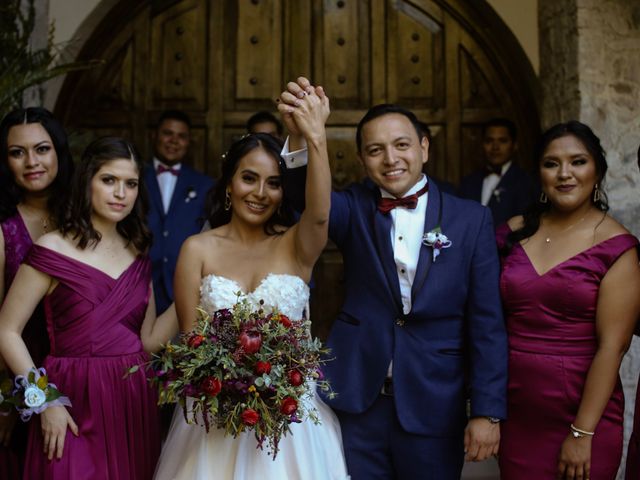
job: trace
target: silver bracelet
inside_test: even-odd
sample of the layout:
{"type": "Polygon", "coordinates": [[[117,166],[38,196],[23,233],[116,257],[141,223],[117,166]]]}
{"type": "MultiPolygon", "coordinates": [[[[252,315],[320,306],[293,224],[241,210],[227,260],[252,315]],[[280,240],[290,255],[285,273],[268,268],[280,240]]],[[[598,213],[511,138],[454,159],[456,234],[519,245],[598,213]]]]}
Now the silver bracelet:
{"type": "Polygon", "coordinates": [[[595,432],[592,432],[580,429],[576,427],[572,424],[570,424],[571,435],[572,434],[574,438],[580,438],[589,436],[594,436],[595,432]]]}

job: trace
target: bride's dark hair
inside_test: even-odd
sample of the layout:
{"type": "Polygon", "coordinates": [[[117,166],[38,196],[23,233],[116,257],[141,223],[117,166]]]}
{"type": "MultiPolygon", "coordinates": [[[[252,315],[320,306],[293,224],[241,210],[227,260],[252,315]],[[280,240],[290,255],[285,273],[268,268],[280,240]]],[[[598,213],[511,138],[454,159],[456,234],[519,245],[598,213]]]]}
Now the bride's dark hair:
{"type": "MultiPolygon", "coordinates": [[[[240,160],[251,151],[257,148],[261,148],[274,159],[278,166],[280,175],[284,176],[286,169],[283,159],[280,155],[281,147],[277,140],[269,134],[258,133],[247,135],[233,143],[223,158],[221,177],[214,188],[208,193],[205,209],[207,213],[207,219],[212,229],[229,223],[231,219],[231,209],[225,209],[225,199],[227,188],[238,168],[240,160]]],[[[294,211],[282,181],[281,183],[283,191],[282,202],[276,211],[267,221],[264,226],[265,233],[272,235],[280,233],[276,227],[281,226],[289,227],[295,223],[294,211]]]]}
{"type": "MultiPolygon", "coordinates": [[[[573,136],[584,146],[595,161],[596,173],[598,179],[597,184],[600,191],[599,198],[594,202],[592,194],[592,203],[603,212],[608,211],[609,207],[603,184],[608,167],[604,151],[601,145],[600,140],[588,126],[578,121],[573,120],[568,122],[555,125],[543,133],[536,147],[535,157],[539,165],[547,148],[552,141],[565,136],[573,136]]],[[[542,203],[538,198],[524,213],[522,227],[508,234],[504,247],[500,249],[501,256],[507,255],[515,244],[535,234],[539,228],[541,216],[551,209],[551,202],[542,203]]],[[[540,182],[540,168],[535,169],[538,182],[540,182]]]]}

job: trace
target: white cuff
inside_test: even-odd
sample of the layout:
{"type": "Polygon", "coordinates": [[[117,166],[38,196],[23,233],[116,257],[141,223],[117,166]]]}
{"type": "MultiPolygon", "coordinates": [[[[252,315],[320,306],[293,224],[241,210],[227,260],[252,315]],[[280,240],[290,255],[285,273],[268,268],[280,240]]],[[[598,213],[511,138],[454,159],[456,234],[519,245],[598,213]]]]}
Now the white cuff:
{"type": "Polygon", "coordinates": [[[289,150],[289,138],[288,136],[281,152],[281,156],[284,160],[286,165],[289,169],[297,168],[305,166],[308,164],[308,160],[306,143],[303,139],[304,147],[291,153],[289,150]]]}

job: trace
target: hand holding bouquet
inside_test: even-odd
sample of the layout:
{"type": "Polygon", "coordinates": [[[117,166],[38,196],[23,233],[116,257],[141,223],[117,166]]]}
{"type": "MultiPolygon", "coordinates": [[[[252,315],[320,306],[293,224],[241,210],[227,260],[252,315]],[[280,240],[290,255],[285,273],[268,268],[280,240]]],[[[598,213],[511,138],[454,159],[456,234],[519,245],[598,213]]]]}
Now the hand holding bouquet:
{"type": "Polygon", "coordinates": [[[219,310],[210,316],[199,308],[195,331],[182,335],[178,344],[169,343],[163,353],[154,356],[150,364],[154,372],[153,382],[159,387],[159,404],[178,403],[183,407],[186,422],[201,422],[208,431],[212,424],[234,437],[246,430],[253,430],[260,447],[266,442],[275,459],[280,438],[290,432],[289,424],[307,419],[318,423],[317,413],[307,400],[311,398],[315,384],[328,391],[330,386],[322,378],[320,368],[322,362],[321,356],[326,353],[319,340],[311,338],[308,321],[291,319],[275,311],[267,314],[263,309],[252,310],[246,300],[239,300],[232,308],[219,310]]]}

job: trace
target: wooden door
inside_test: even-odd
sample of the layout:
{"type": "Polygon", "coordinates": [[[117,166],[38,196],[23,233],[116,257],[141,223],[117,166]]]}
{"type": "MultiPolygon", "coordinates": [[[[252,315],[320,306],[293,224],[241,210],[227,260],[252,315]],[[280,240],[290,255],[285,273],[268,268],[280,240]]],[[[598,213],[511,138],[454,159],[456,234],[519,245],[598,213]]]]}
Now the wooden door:
{"type": "MultiPolygon", "coordinates": [[[[413,110],[432,130],[431,158],[426,167],[430,174],[453,183],[480,165],[480,125],[488,118],[499,115],[513,118],[520,130],[520,152],[530,152],[539,124],[535,100],[536,86],[532,69],[511,33],[484,0],[154,0],[123,0],[106,16],[85,45],[79,57],[105,59],[103,67],[67,76],[55,110],[71,130],[83,132],[82,140],[109,133],[131,137],[147,158],[151,155],[149,139],[159,113],[168,107],[185,110],[193,119],[192,165],[214,177],[219,173],[221,156],[235,137],[242,135],[247,118],[257,110],[275,110],[274,100],[287,81],[303,75],[324,86],[332,102],[332,114],[328,123],[329,149],[335,188],[341,188],[364,175],[355,154],[355,125],[372,104],[397,102],[413,110]]],[[[338,250],[330,245],[316,267],[312,314],[318,334],[324,335],[341,303],[342,262],[338,250]]]]}

